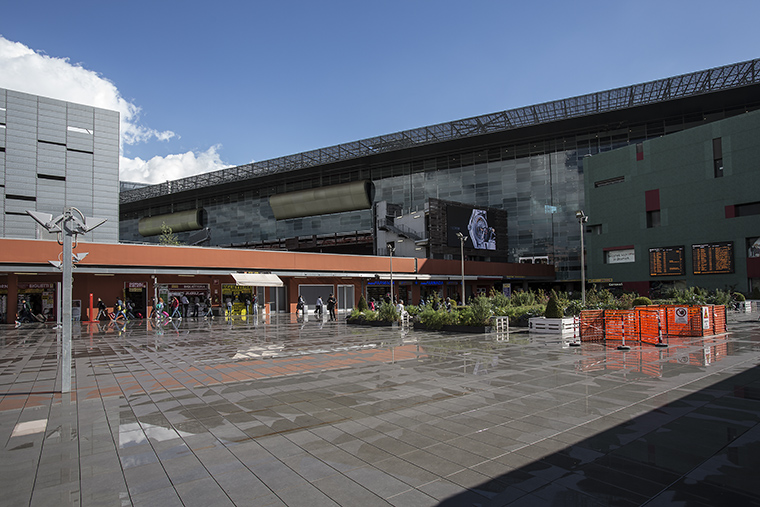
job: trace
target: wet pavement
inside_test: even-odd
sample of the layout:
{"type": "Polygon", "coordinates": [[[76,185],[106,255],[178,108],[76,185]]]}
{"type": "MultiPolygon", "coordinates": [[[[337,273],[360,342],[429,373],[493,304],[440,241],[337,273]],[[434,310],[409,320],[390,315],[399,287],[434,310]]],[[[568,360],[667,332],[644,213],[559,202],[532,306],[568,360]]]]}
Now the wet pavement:
{"type": "Polygon", "coordinates": [[[632,351],[617,351],[617,343],[568,346],[567,339],[514,329],[508,334],[453,334],[385,327],[347,326],[345,322],[299,321],[290,314],[255,320],[187,320],[156,326],[146,321],[74,325],[72,393],[61,394],[57,365],[56,331],[49,325],[0,326],[0,484],[4,505],[186,505],[322,506],[683,505],[760,505],[760,375],[760,322],[755,314],[730,314],[728,336],[671,339],[667,349],[632,343],[632,351]]]}

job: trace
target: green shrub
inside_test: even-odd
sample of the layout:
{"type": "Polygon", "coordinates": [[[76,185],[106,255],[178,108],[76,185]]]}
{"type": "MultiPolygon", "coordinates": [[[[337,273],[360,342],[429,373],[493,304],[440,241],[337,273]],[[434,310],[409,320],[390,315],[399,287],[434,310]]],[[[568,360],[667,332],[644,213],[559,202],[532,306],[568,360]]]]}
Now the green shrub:
{"type": "Polygon", "coordinates": [[[426,305],[425,307],[418,316],[420,322],[430,329],[439,330],[445,325],[456,325],[459,321],[459,312],[449,312],[444,309],[433,310],[432,305],[426,305]]]}
{"type": "Polygon", "coordinates": [[[538,304],[546,304],[548,298],[544,292],[539,290],[535,292],[532,290],[527,291],[521,291],[513,292],[511,298],[509,299],[511,306],[530,306],[538,304]]]}
{"type": "Polygon", "coordinates": [[[547,318],[560,318],[564,317],[564,310],[560,307],[557,295],[553,290],[546,305],[544,316],[547,318]]]}
{"type": "Polygon", "coordinates": [[[362,311],[357,308],[352,310],[347,319],[348,322],[353,322],[374,321],[378,320],[378,313],[369,309],[362,311]]]}
{"type": "Polygon", "coordinates": [[[378,316],[378,320],[389,322],[394,322],[398,321],[400,317],[397,311],[395,306],[391,303],[387,302],[383,302],[380,306],[377,312],[378,316]]]}
{"type": "Polygon", "coordinates": [[[412,305],[408,305],[404,307],[407,312],[408,312],[411,317],[413,317],[419,314],[420,312],[420,307],[418,306],[412,305]]]}
{"type": "Polygon", "coordinates": [[[485,296],[478,296],[472,300],[468,307],[469,313],[467,321],[460,317],[460,320],[463,325],[476,326],[484,326],[488,325],[491,317],[494,313],[492,307],[492,303],[489,297],[485,296]]]}
{"type": "Polygon", "coordinates": [[[632,301],[632,306],[645,306],[652,305],[652,300],[646,297],[641,296],[636,298],[632,301]]]}
{"type": "Polygon", "coordinates": [[[360,297],[359,302],[358,300],[357,308],[360,312],[365,311],[369,309],[369,307],[363,294],[360,297]]]}

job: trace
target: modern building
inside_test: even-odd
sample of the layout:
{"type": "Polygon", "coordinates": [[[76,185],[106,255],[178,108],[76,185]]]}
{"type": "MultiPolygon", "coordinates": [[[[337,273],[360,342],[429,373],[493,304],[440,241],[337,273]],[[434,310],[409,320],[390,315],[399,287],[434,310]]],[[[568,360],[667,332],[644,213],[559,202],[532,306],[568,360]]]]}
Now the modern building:
{"type": "MultiPolygon", "coordinates": [[[[395,133],[122,192],[120,196],[120,240],[130,242],[156,241],[162,223],[168,224],[188,243],[227,247],[388,255],[438,259],[522,263],[546,263],[555,267],[559,286],[578,289],[581,277],[581,231],[575,213],[586,206],[586,157],[635,145],[760,109],[760,59],[636,85],[395,133]],[[478,248],[470,238],[460,245],[456,232],[467,232],[459,222],[465,214],[476,220],[487,218],[479,212],[489,215],[489,226],[478,230],[493,232],[492,248],[478,248]],[[505,226],[492,227],[491,216],[505,226]]],[[[591,224],[602,224],[602,217],[591,216],[591,224]]],[[[690,203],[698,210],[700,201],[690,203]]]]}
{"type": "Polygon", "coordinates": [[[674,287],[696,287],[747,292],[760,287],[760,111],[753,111],[590,157],[585,162],[586,212],[590,218],[586,225],[589,278],[605,286],[620,287],[624,290],[644,294],[674,287]]]}
{"type": "Polygon", "coordinates": [[[106,224],[81,238],[92,252],[74,271],[74,298],[85,305],[90,294],[114,301],[117,296],[130,297],[148,312],[155,296],[177,294],[210,299],[215,306],[248,293],[275,311],[291,311],[300,293],[312,299],[335,292],[341,309],[350,309],[361,296],[380,298],[391,292],[409,303],[430,295],[460,298],[463,285],[466,295],[534,287],[580,289],[583,261],[587,261],[590,280],[647,293],[666,284],[749,290],[757,281],[757,198],[751,195],[757,187],[756,111],[760,109],[760,59],[666,79],[367,139],[155,185],[118,183],[118,113],[5,90],[0,95],[0,152],[3,216],[0,245],[0,311],[9,322],[21,297],[34,298],[38,312],[53,317],[59,272],[47,262],[61,256],[58,244],[27,215],[26,210],[55,214],[74,204],[83,215],[109,219],[106,224]],[[117,245],[116,218],[120,242],[155,243],[167,225],[187,244],[214,248],[173,248],[157,245],[117,245]],[[714,267],[731,253],[730,267],[714,267]],[[669,272],[679,254],[683,269],[669,272]],[[579,222],[575,215],[584,210],[589,222],[579,222]],[[589,239],[584,256],[581,238],[589,239]],[[633,211],[624,214],[622,202],[633,211]]]}
{"type": "Polygon", "coordinates": [[[50,234],[31,220],[25,210],[31,210],[60,215],[66,206],[75,206],[84,216],[104,218],[108,220],[83,241],[118,242],[119,205],[117,192],[119,181],[119,112],[47,98],[0,88],[0,211],[0,238],[50,238],[50,234]]]}
{"type": "MultiPolygon", "coordinates": [[[[61,272],[54,264],[62,262],[58,235],[52,235],[30,216],[29,211],[57,217],[73,207],[75,217],[107,219],[103,225],[76,238],[78,258],[73,283],[74,314],[79,318],[89,318],[89,299],[100,298],[112,308],[117,298],[130,299],[138,313],[148,315],[156,298],[180,296],[219,308],[230,303],[236,313],[243,313],[247,301],[257,301],[259,306],[282,312],[290,312],[300,294],[313,306],[317,297],[336,294],[339,310],[351,310],[361,296],[381,298],[391,291],[400,298],[417,301],[431,292],[461,299],[460,292],[465,283],[468,295],[504,289],[504,280],[554,281],[552,266],[527,266],[467,261],[465,276],[459,262],[404,258],[339,255],[224,249],[118,244],[118,190],[145,187],[118,181],[119,113],[8,90],[0,90],[0,195],[3,214],[0,223],[0,321],[12,322],[20,302],[26,299],[41,318],[56,319],[58,312],[61,272]]],[[[172,215],[174,229],[191,228],[207,218],[202,209],[172,215]]],[[[373,186],[364,183],[348,185],[348,191],[368,199],[373,186]]],[[[282,203],[283,213],[302,213],[303,198],[298,200],[295,207],[282,203]]],[[[237,227],[237,221],[226,215],[214,218],[229,229],[237,227]]],[[[144,225],[160,232],[164,219],[154,220],[144,225]]],[[[345,189],[338,189],[337,200],[345,199],[345,189]]]]}

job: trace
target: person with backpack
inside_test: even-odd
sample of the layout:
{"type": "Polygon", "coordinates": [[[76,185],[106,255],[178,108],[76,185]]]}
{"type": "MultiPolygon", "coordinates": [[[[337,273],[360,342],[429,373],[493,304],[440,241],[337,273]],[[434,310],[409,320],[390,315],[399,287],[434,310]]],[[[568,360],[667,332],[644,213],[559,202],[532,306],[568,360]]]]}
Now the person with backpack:
{"type": "Polygon", "coordinates": [[[119,298],[117,298],[117,301],[114,308],[114,316],[112,320],[116,320],[120,317],[118,316],[123,316],[125,320],[129,320],[125,312],[125,307],[123,301],[119,298]]]}
{"type": "Polygon", "coordinates": [[[160,296],[156,305],[155,312],[156,319],[157,321],[163,318],[171,320],[170,315],[165,310],[165,304],[162,298],[160,296]]]}

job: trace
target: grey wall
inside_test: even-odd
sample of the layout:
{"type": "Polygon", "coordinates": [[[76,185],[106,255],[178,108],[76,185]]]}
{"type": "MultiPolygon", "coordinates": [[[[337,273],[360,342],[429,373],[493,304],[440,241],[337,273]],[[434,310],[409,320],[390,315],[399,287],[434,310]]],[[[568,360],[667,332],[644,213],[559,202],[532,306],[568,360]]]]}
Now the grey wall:
{"type": "Polygon", "coordinates": [[[66,206],[74,206],[86,216],[108,218],[107,222],[80,239],[84,241],[118,242],[119,144],[119,112],[111,111],[4,89],[0,89],[0,237],[13,238],[50,238],[26,213],[28,209],[59,215],[66,206]]]}

